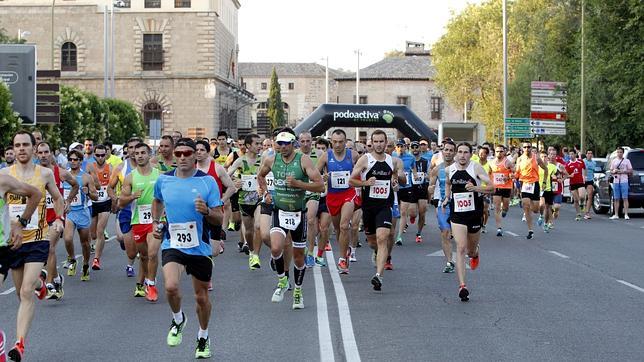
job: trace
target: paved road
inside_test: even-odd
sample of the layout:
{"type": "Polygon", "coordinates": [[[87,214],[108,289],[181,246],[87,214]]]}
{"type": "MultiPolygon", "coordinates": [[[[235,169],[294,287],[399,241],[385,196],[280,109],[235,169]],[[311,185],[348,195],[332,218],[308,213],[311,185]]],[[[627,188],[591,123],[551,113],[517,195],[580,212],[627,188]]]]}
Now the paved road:
{"type": "MultiPolygon", "coordinates": [[[[507,233],[503,239],[491,234],[483,235],[481,245],[481,266],[474,272],[468,272],[471,301],[465,304],[458,300],[456,274],[443,274],[434,212],[429,213],[422,245],[411,241],[416,229],[413,224],[406,235],[409,241],[394,249],[393,260],[395,271],[385,273],[383,292],[373,292],[369,280],[374,271],[367,248],[358,249],[358,262],[352,264],[349,276],[339,276],[334,266],[306,271],[304,291],[306,309],[292,312],[290,293],[282,304],[271,303],[270,298],[276,279],[267,266],[268,251],[262,250],[263,269],[252,272],[248,270],[246,257],[235,250],[237,237],[232,237],[225,253],[215,259],[214,280],[215,290],[211,295],[214,306],[210,332],[214,360],[237,360],[298,361],[307,360],[421,361],[436,360],[641,360],[644,350],[642,339],[644,315],[644,272],[641,262],[644,251],[644,217],[636,216],[630,221],[611,221],[601,215],[589,221],[575,222],[568,206],[551,235],[538,231],[534,240],[525,240],[526,227],[520,220],[520,211],[514,207],[505,221],[507,233]]],[[[90,282],[80,283],[79,277],[67,278],[64,301],[39,301],[26,356],[29,360],[110,361],[177,361],[193,359],[197,326],[189,280],[184,278],[184,309],[188,317],[188,324],[181,347],[169,348],[164,343],[171,316],[163,294],[156,305],[132,296],[135,280],[126,277],[123,267],[125,259],[117,243],[112,241],[106,247],[104,270],[92,273],[90,282]]],[[[12,283],[8,280],[0,294],[0,326],[12,339],[15,332],[16,297],[8,291],[12,283]]],[[[64,250],[60,244],[58,252],[62,261],[64,250]]]]}

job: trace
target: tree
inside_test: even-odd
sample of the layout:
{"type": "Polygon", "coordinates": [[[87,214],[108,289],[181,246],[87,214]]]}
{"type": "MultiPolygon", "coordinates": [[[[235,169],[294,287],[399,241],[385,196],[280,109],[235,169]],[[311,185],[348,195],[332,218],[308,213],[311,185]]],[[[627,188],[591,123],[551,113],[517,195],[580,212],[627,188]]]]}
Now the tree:
{"type": "Polygon", "coordinates": [[[0,131],[0,145],[5,146],[10,144],[13,134],[20,128],[21,122],[17,114],[13,109],[11,100],[12,96],[8,86],[4,82],[0,81],[0,131]]]}
{"type": "Polygon", "coordinates": [[[24,39],[18,40],[17,38],[7,35],[5,30],[4,28],[0,28],[0,44],[21,44],[26,42],[26,40],[24,39]]]}
{"type": "Polygon", "coordinates": [[[275,68],[273,68],[271,76],[270,88],[269,92],[268,107],[267,113],[271,124],[271,129],[275,129],[277,128],[284,127],[285,123],[283,104],[281,100],[281,95],[280,86],[277,74],[275,68]]]}
{"type": "Polygon", "coordinates": [[[385,52],[384,57],[387,58],[395,58],[404,57],[405,53],[403,51],[397,50],[393,49],[395,50],[392,50],[385,52]]]}
{"type": "Polygon", "coordinates": [[[140,114],[131,103],[116,99],[105,99],[104,102],[108,109],[109,139],[116,144],[124,144],[130,137],[135,136],[144,137],[144,129],[145,129],[143,120],[140,114]]]}

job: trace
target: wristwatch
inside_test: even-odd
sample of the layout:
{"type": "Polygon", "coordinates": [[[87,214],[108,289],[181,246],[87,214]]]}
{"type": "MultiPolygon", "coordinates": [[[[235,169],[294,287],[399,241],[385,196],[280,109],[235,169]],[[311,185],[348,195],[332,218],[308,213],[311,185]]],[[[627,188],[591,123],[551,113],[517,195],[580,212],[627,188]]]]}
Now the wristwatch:
{"type": "Polygon", "coordinates": [[[18,221],[22,226],[24,228],[28,225],[29,221],[29,220],[26,219],[21,217],[19,214],[17,217],[18,221]]]}

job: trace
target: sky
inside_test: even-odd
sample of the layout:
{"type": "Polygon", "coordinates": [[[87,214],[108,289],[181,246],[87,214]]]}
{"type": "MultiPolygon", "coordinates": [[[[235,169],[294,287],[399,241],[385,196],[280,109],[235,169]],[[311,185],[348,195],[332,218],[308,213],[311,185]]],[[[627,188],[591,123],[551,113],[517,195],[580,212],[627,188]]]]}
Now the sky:
{"type": "Polygon", "coordinates": [[[457,13],[469,3],[477,3],[481,0],[240,0],[242,6],[239,11],[239,62],[316,62],[324,65],[328,55],[329,67],[356,71],[358,58],[355,50],[360,49],[360,69],[382,59],[385,52],[392,50],[404,50],[406,40],[430,44],[438,40],[443,33],[453,10],[457,13]]]}

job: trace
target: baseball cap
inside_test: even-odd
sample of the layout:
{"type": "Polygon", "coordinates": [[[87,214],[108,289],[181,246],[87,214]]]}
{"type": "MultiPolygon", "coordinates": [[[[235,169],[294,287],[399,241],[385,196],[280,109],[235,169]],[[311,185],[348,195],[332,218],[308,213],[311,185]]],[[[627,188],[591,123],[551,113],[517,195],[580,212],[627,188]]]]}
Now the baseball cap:
{"type": "Polygon", "coordinates": [[[399,139],[396,144],[397,145],[404,145],[406,144],[404,139],[399,139]]]}
{"type": "Polygon", "coordinates": [[[410,146],[419,146],[419,142],[417,141],[412,141],[410,144],[410,146]]]}
{"type": "Polygon", "coordinates": [[[289,132],[281,132],[277,135],[276,140],[276,142],[285,142],[292,143],[296,139],[294,135],[289,132]]]}
{"type": "Polygon", "coordinates": [[[428,142],[424,140],[421,140],[420,143],[421,145],[425,144],[423,145],[428,145],[428,142]]]}
{"type": "Polygon", "coordinates": [[[68,151],[72,151],[71,150],[76,148],[77,147],[81,146],[83,145],[77,142],[74,142],[69,146],[68,151]]]}

